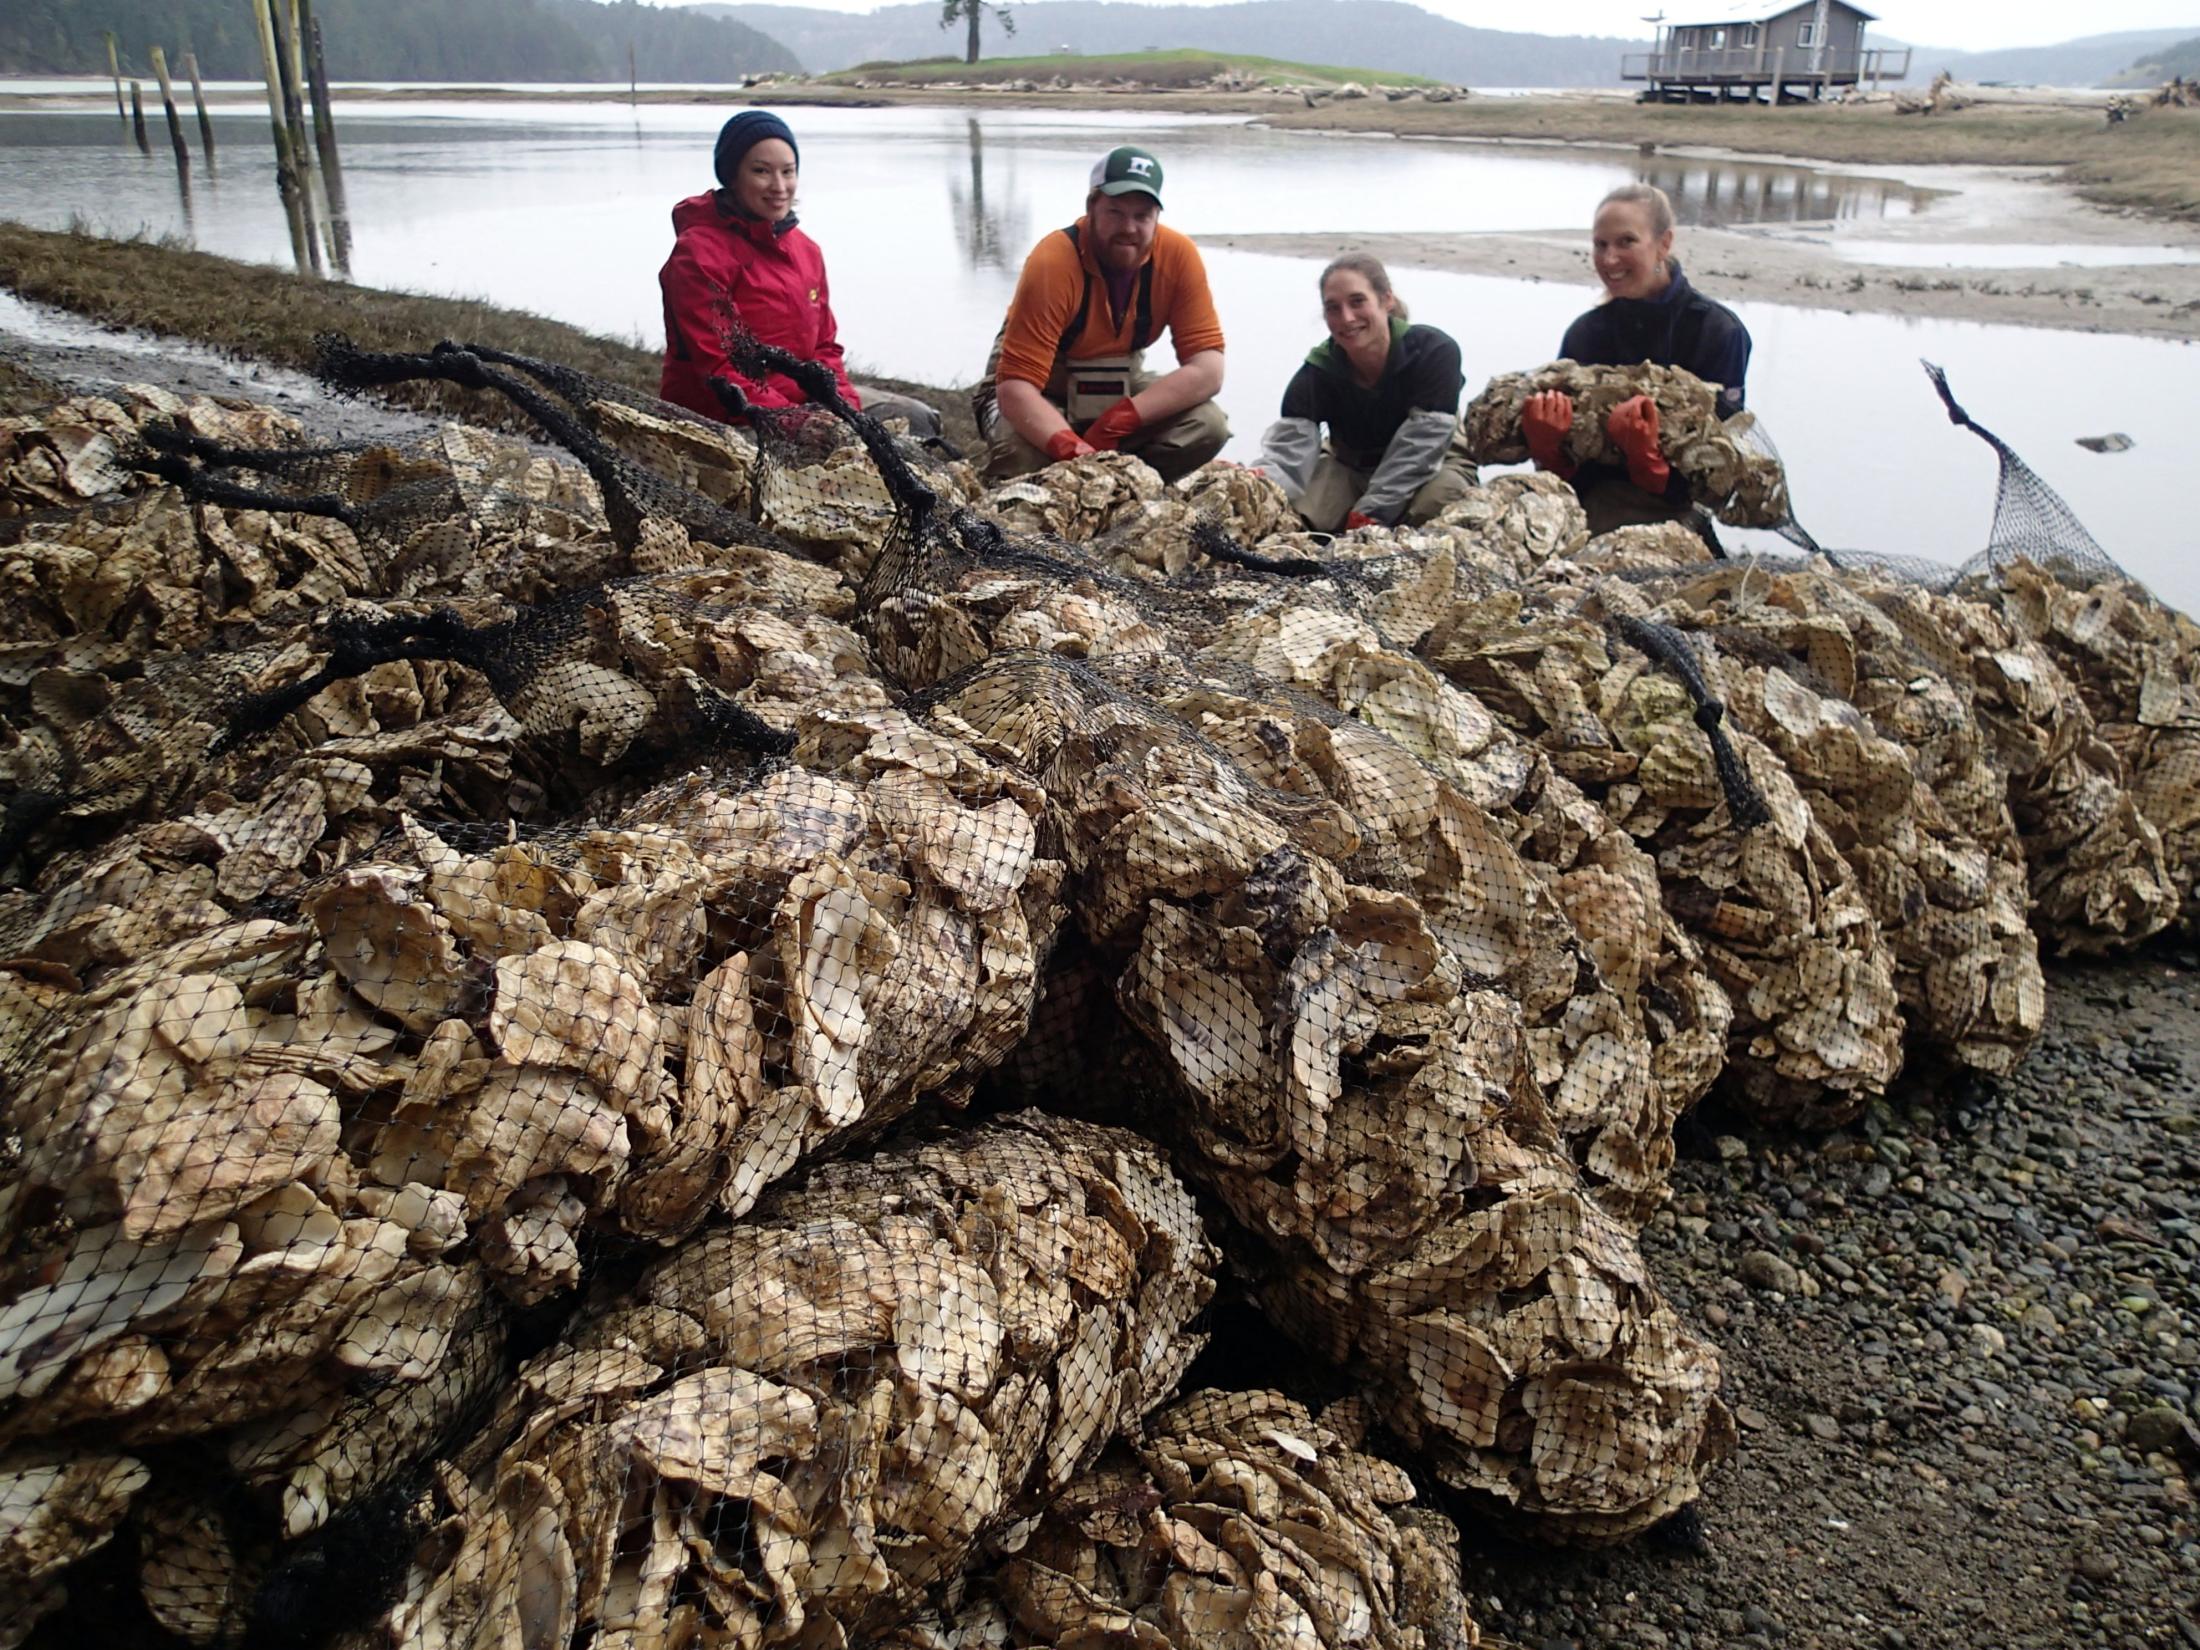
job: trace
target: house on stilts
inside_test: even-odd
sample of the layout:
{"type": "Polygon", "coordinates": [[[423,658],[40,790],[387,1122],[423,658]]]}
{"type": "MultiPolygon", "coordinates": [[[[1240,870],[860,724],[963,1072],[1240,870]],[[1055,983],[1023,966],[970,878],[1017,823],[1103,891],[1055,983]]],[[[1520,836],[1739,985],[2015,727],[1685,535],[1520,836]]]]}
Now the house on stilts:
{"type": "Polygon", "coordinates": [[[1622,79],[1647,83],[1643,100],[1673,102],[1763,102],[1768,105],[1825,98],[1845,89],[1904,79],[1909,69],[1909,48],[1868,48],[1865,34],[1875,16],[1843,0],[1807,0],[1771,11],[1761,1],[1728,6],[1722,12],[1695,12],[1700,21],[1666,22],[1662,14],[1649,19],[1658,29],[1653,51],[1623,57],[1622,79]]]}

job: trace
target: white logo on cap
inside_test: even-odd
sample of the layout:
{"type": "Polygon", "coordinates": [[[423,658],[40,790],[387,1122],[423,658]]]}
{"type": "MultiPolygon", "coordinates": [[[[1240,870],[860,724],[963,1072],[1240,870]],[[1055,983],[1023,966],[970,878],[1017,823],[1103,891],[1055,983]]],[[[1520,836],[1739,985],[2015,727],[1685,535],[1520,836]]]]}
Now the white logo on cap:
{"type": "Polygon", "coordinates": [[[1147,157],[1137,156],[1129,159],[1127,169],[1130,175],[1143,178],[1150,175],[1153,169],[1153,162],[1147,157]]]}

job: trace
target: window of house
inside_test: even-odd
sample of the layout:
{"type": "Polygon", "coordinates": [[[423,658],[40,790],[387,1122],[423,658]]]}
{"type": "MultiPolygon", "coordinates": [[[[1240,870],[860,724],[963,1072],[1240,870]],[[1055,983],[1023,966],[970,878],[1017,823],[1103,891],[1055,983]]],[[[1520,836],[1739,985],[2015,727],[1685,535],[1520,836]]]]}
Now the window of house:
{"type": "Polygon", "coordinates": [[[1759,25],[1752,23],[1740,28],[1738,44],[1745,49],[1754,48],[1759,44],[1760,32],[1759,25]]]}
{"type": "Polygon", "coordinates": [[[1798,45],[1804,48],[1814,48],[1820,43],[1818,27],[1812,22],[1805,22],[1800,27],[1798,35],[1798,45]]]}
{"type": "Polygon", "coordinates": [[[1727,41],[1727,31],[1723,28],[1716,28],[1710,31],[1708,42],[1709,50],[1721,50],[1725,48],[1727,41]]]}

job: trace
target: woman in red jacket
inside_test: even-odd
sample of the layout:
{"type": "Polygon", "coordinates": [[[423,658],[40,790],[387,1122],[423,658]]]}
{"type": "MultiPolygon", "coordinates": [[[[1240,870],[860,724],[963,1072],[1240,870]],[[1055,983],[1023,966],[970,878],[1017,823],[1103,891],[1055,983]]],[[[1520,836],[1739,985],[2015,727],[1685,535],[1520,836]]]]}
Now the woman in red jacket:
{"type": "Polygon", "coordinates": [[[792,131],[780,117],[765,110],[746,110],[725,122],[714,148],[714,168],[721,187],[683,200],[672,211],[677,243],[660,273],[667,340],[660,390],[662,398],[715,419],[726,414],[709,381],[722,378],[738,387],[752,406],[776,410],[806,402],[803,390],[783,374],[756,379],[736,371],[727,358],[723,335],[735,324],[766,343],[830,367],[844,398],[881,416],[906,418],[919,437],[938,433],[938,413],[921,403],[880,390],[858,391],[847,378],[821,250],[799,227],[793,209],[799,173],[799,152],[792,131]]]}

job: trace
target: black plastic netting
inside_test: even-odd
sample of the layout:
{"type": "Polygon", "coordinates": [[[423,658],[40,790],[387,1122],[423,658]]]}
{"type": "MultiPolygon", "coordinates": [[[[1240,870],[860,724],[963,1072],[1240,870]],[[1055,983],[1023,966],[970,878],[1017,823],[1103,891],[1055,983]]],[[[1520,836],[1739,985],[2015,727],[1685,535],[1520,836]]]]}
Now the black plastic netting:
{"type": "MultiPolygon", "coordinates": [[[[2122,568],[2103,550],[2067,503],[2005,442],[1974,421],[1954,397],[1943,369],[1926,361],[1924,368],[1952,423],[1975,434],[1994,450],[2000,465],[1994,511],[1984,550],[1958,563],[1916,554],[1824,545],[1796,518],[1791,503],[1785,520],[1770,529],[1809,555],[1822,555],[1839,567],[1890,576],[1933,591],[1951,591],[1969,579],[1994,577],[2013,562],[2027,561],[2083,588],[2107,579],[2128,579],[2122,568]]],[[[1778,457],[1762,422],[1753,421],[1742,440],[1748,450],[1778,457]]],[[[1777,552],[1761,551],[1762,558],[1777,566],[1777,552]]]]}
{"type": "Polygon", "coordinates": [[[1840,1121],[1888,1089],[1905,1047],[2001,1070],[2032,1031],[2026,892],[2072,935],[2135,934],[2149,919],[2086,732],[2008,661],[2046,655],[1994,610],[1817,563],[1778,572],[1640,529],[1588,544],[1578,503],[1551,478],[1506,478],[1425,528],[1325,539],[1303,532],[1272,483],[1220,466],[1167,488],[1135,458],[1102,454],[986,491],[966,464],[842,405],[823,372],[736,339],[738,360],[795,381],[808,406],[706,419],[557,366],[471,347],[368,357],[330,340],[325,370],[351,387],[429,377],[510,398],[559,450],[451,427],[409,443],[315,448],[235,409],[100,401],[0,430],[0,495],[39,511],[0,551],[14,605],[0,647],[0,1084],[0,1623],[16,1643],[861,1645],[1271,1642],[1442,1650],[1472,1642],[1450,1513],[1559,1542],[1626,1540],[1690,1505],[1733,1442],[1715,1350],[1664,1300],[1635,1235],[1666,1198],[1679,1119],[1719,1081],[1763,1123],[1840,1121]]]}
{"type": "Polygon", "coordinates": [[[1966,565],[1964,572],[1993,575],[2015,560],[2025,560],[2082,585],[2129,577],[2095,540],[2065,501],[2003,441],[1973,420],[1955,400],[1943,369],[1927,361],[1923,366],[1952,423],[1973,433],[1995,451],[2000,466],[1994,512],[1985,552],[1966,565]]]}

